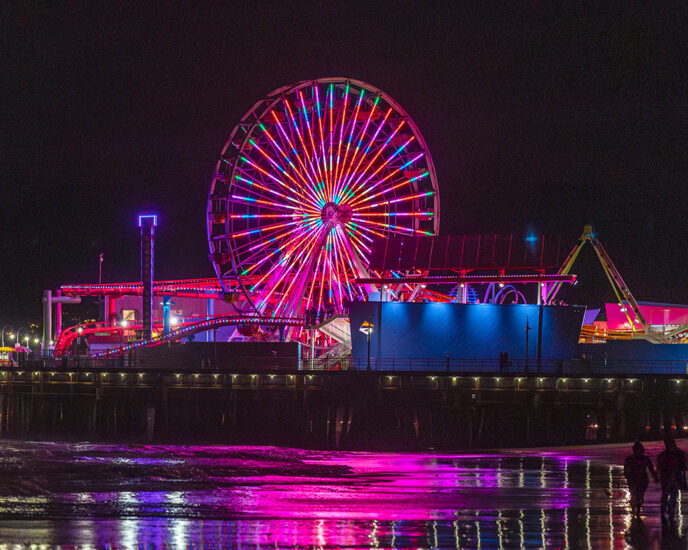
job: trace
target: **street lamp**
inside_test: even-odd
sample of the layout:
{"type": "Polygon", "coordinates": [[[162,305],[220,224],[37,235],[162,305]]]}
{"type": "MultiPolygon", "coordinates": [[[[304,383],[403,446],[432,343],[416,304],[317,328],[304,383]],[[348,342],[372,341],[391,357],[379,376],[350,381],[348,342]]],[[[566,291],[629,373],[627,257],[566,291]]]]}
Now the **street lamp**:
{"type": "Polygon", "coordinates": [[[10,325],[3,325],[2,330],[1,337],[2,347],[5,347],[5,333],[7,329],[8,337],[12,338],[13,334],[12,335],[14,328],[10,325]]]}
{"type": "Polygon", "coordinates": [[[125,319],[120,322],[122,329],[120,332],[121,337],[120,342],[120,347],[124,346],[123,345],[123,342],[124,330],[127,326],[128,325],[128,321],[125,319]]]}
{"type": "Polygon", "coordinates": [[[374,325],[368,320],[361,325],[359,331],[367,335],[367,370],[370,372],[371,368],[370,338],[374,330],[374,325]]]}
{"type": "Polygon", "coordinates": [[[29,330],[25,327],[20,327],[17,331],[15,335],[17,344],[18,342],[20,345],[22,341],[27,342],[28,342],[29,338],[28,334],[29,330]],[[22,330],[24,333],[24,337],[21,336],[22,330]]]}
{"type": "Polygon", "coordinates": [[[77,369],[80,365],[81,343],[81,334],[82,334],[84,330],[82,326],[78,326],[77,331],[77,338],[76,340],[77,344],[76,355],[76,359],[77,369]]]}

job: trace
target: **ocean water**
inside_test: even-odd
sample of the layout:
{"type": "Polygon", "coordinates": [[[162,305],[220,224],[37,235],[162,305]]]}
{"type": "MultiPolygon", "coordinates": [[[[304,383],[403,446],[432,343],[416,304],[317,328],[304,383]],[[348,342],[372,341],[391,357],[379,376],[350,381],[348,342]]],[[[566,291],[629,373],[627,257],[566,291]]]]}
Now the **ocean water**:
{"type": "MultiPolygon", "coordinates": [[[[465,454],[423,453],[336,452],[267,447],[215,447],[167,445],[116,445],[10,441],[0,441],[0,548],[371,548],[684,548],[688,517],[681,512],[675,522],[663,527],[659,519],[659,491],[653,484],[647,492],[644,519],[633,522],[628,512],[628,496],[621,466],[629,446],[583,447],[465,454]]],[[[648,445],[649,455],[658,453],[659,445],[648,445]]]]}

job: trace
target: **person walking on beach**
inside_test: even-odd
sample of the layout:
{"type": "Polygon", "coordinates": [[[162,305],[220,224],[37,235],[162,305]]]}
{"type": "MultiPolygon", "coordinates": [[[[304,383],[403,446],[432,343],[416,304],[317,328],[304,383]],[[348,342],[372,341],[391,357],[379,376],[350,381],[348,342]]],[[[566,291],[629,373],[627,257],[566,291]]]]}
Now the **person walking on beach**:
{"type": "Polygon", "coordinates": [[[633,516],[639,517],[643,503],[645,492],[649,484],[648,469],[656,482],[657,476],[651,458],[644,454],[644,447],[640,441],[636,440],[633,446],[633,453],[625,458],[624,465],[624,475],[627,481],[631,497],[630,502],[633,516]]]}
{"type": "Polygon", "coordinates": [[[665,448],[658,456],[657,463],[661,487],[661,517],[663,522],[668,520],[674,519],[676,511],[678,491],[687,489],[686,482],[686,462],[685,453],[677,447],[676,443],[669,432],[664,438],[665,448]]]}

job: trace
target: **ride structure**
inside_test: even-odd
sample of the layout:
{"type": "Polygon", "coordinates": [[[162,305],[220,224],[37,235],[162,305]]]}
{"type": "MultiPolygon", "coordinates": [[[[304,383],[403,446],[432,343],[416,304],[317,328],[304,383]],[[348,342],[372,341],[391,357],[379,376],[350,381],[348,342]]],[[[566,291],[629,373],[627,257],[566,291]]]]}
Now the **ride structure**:
{"type": "Polygon", "coordinates": [[[408,114],[389,95],[361,81],[339,78],[326,78],[279,88],[253,106],[232,132],[218,163],[208,198],[207,225],[210,258],[224,291],[230,293],[236,285],[241,290],[244,310],[267,316],[304,316],[309,312],[328,317],[345,312],[346,301],[366,300],[372,292],[379,292],[377,285],[357,283],[357,279],[370,276],[368,261],[372,239],[398,235],[435,235],[439,229],[439,192],[433,162],[422,135],[408,114]]]}
{"type": "MultiPolygon", "coordinates": [[[[491,303],[502,304],[536,302],[539,306],[552,305],[562,284],[575,284],[577,278],[570,271],[584,243],[592,243],[628,319],[631,335],[658,342],[675,341],[688,331],[688,325],[659,332],[646,322],[640,307],[589,225],[563,264],[559,255],[563,239],[544,235],[439,235],[440,205],[436,172],[426,144],[414,121],[392,97],[365,82],[343,78],[324,78],[280,87],[255,104],[233,129],[217,163],[208,194],[206,221],[209,258],[218,278],[153,282],[152,229],[142,237],[142,282],[63,285],[54,297],[48,295],[45,317],[50,318],[52,301],[57,304],[55,357],[68,353],[75,339],[83,335],[121,336],[120,346],[91,354],[95,357],[118,355],[224,327],[232,327],[230,338],[288,339],[308,345],[312,367],[321,359],[330,364],[351,353],[351,331],[346,304],[363,301],[491,303]],[[61,303],[78,302],[82,296],[105,296],[103,322],[78,325],[61,332],[61,303]],[[170,323],[172,298],[202,303],[191,316],[180,317],[174,329],[170,323]],[[131,313],[134,300],[140,302],[141,316],[125,317],[125,301],[131,313]],[[154,297],[162,297],[163,311],[158,313],[154,297]]],[[[156,225],[156,216],[143,216],[147,227],[156,225]]],[[[52,333],[48,322],[44,343],[49,341],[52,333]]]]}
{"type": "MultiPolygon", "coordinates": [[[[627,319],[628,331],[616,331],[605,335],[611,338],[639,338],[658,343],[669,343],[683,339],[688,333],[688,324],[683,323],[668,330],[655,329],[646,318],[642,308],[635,298],[605,249],[593,231],[592,225],[586,225],[578,242],[564,262],[559,270],[558,275],[563,276],[568,275],[582,249],[588,242],[592,246],[617,299],[621,311],[627,319]]],[[[561,282],[557,282],[550,285],[545,291],[545,303],[549,304],[553,303],[561,286],[561,282]]],[[[584,329],[584,335],[590,335],[590,329],[584,329]]],[[[596,331],[592,329],[593,337],[596,331]]]]}

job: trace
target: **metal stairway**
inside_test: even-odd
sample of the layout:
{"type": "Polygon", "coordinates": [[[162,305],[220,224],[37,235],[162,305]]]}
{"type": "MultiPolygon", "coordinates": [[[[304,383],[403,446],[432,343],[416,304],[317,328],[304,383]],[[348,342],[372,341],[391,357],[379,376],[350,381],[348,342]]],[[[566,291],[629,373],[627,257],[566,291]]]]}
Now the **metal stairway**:
{"type": "Polygon", "coordinates": [[[347,315],[338,315],[327,319],[315,327],[319,331],[335,340],[338,343],[334,347],[315,359],[313,363],[313,368],[317,370],[323,370],[336,363],[351,356],[352,351],[350,322],[347,315]]]}

